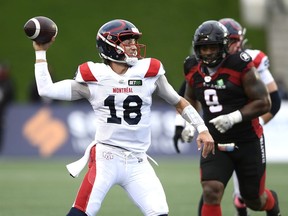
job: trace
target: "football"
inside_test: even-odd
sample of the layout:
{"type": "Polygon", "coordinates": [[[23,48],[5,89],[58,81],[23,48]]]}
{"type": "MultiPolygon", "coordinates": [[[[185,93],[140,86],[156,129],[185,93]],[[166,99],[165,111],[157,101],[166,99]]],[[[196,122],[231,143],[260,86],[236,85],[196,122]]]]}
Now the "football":
{"type": "Polygon", "coordinates": [[[27,21],[24,26],[24,31],[28,38],[38,43],[39,44],[43,44],[47,43],[51,41],[52,37],[56,36],[58,32],[58,28],[54,21],[53,22],[50,18],[43,16],[38,16],[33,18],[32,18],[27,21]]]}

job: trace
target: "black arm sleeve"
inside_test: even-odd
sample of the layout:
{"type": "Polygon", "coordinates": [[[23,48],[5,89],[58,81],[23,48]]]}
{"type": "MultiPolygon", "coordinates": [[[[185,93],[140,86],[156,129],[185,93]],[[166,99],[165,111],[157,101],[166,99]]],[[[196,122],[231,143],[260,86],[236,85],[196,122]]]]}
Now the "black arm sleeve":
{"type": "Polygon", "coordinates": [[[270,93],[271,102],[272,104],[270,112],[274,117],[276,114],[279,110],[281,106],[281,99],[278,91],[274,91],[270,93]]]}

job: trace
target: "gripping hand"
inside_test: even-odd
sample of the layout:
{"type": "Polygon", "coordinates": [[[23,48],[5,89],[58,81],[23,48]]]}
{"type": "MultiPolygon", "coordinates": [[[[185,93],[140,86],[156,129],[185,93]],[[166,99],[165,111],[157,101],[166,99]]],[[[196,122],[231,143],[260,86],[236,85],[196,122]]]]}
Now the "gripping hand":
{"type": "Polygon", "coordinates": [[[183,141],[188,143],[192,141],[196,130],[191,124],[187,123],[186,124],[186,125],[181,134],[182,139],[183,141]]]}
{"type": "Polygon", "coordinates": [[[232,128],[233,125],[242,121],[242,116],[240,111],[238,110],[236,111],[225,115],[221,115],[215,118],[210,120],[209,122],[213,124],[214,124],[215,128],[221,133],[224,133],[231,128],[232,128]]]}

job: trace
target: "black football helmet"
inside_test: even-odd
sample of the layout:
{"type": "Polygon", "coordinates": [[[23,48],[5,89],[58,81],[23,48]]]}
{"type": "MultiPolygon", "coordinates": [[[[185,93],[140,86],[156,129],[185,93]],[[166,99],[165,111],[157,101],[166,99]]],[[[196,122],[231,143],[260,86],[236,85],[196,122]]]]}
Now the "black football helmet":
{"type": "Polygon", "coordinates": [[[245,39],[246,29],[241,26],[237,21],[231,18],[224,18],[219,20],[219,22],[223,24],[227,29],[229,33],[229,38],[231,41],[232,42],[236,40],[241,42],[241,48],[243,49],[244,46],[247,41],[247,39],[245,39]]]}
{"type": "Polygon", "coordinates": [[[193,47],[196,59],[203,62],[203,64],[207,65],[209,67],[214,67],[218,65],[227,55],[228,51],[228,38],[229,34],[227,28],[219,22],[215,20],[210,20],[203,23],[196,29],[193,40],[193,47]],[[219,47],[219,52],[215,54],[211,55],[201,55],[200,51],[200,47],[202,46],[206,46],[207,45],[218,45],[219,47]]]}
{"type": "Polygon", "coordinates": [[[128,21],[120,19],[115,19],[104,24],[98,31],[96,40],[97,42],[97,48],[99,52],[100,57],[104,59],[120,63],[125,63],[131,66],[136,64],[137,60],[145,57],[146,49],[146,45],[136,43],[135,45],[137,48],[137,56],[133,57],[127,55],[122,47],[119,46],[122,41],[129,39],[134,39],[138,40],[142,35],[139,31],[135,25],[128,21]],[[142,52],[143,56],[141,56],[141,48],[145,49],[142,52]]]}

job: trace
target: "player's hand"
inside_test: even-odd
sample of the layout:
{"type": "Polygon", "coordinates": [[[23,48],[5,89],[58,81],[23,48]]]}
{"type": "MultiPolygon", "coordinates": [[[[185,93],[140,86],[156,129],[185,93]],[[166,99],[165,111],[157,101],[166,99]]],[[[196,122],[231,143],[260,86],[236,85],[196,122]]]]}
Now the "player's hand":
{"type": "Polygon", "coordinates": [[[178,141],[179,139],[183,142],[184,142],[182,138],[182,135],[181,135],[184,128],[183,126],[179,126],[179,125],[175,127],[175,133],[173,138],[174,142],[174,145],[177,153],[181,153],[180,152],[178,145],[178,141]]]}
{"type": "Polygon", "coordinates": [[[209,121],[210,123],[214,124],[215,128],[221,133],[224,133],[231,128],[234,124],[232,119],[228,117],[230,116],[228,115],[221,115],[209,121]]]}
{"type": "Polygon", "coordinates": [[[192,142],[196,129],[190,124],[188,123],[186,123],[186,125],[181,134],[182,139],[183,141],[188,143],[192,142]]]}
{"type": "Polygon", "coordinates": [[[242,121],[242,116],[239,110],[236,111],[225,115],[221,115],[215,118],[210,120],[209,122],[213,124],[214,124],[215,128],[221,133],[225,133],[227,130],[231,129],[233,125],[242,121]]]}
{"type": "Polygon", "coordinates": [[[200,133],[199,133],[197,138],[196,140],[198,148],[198,150],[201,150],[202,148],[202,155],[205,159],[210,153],[215,154],[215,148],[214,141],[209,131],[204,131],[200,133]]]}
{"type": "Polygon", "coordinates": [[[39,51],[44,50],[44,51],[48,50],[48,49],[55,40],[56,37],[54,36],[51,40],[50,42],[43,44],[39,44],[34,41],[33,42],[33,47],[35,51],[39,51]]]}

